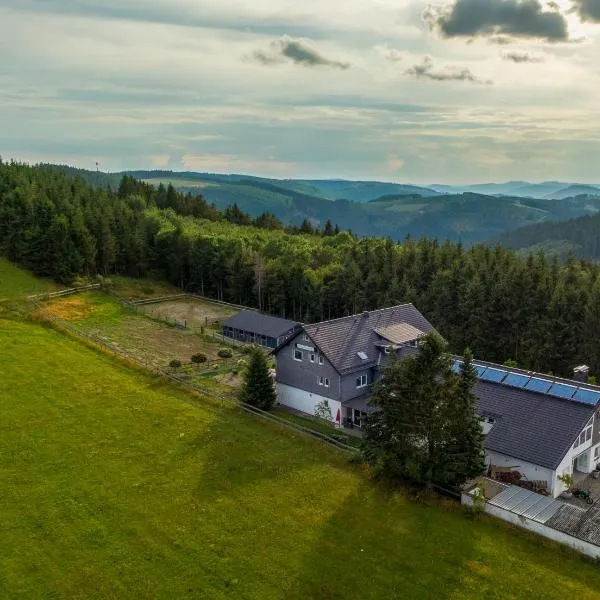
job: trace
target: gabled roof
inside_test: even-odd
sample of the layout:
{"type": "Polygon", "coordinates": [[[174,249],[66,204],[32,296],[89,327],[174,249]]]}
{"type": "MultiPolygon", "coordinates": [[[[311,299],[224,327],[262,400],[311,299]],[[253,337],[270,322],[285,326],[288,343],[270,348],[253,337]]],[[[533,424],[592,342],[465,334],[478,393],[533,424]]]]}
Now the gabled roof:
{"type": "Polygon", "coordinates": [[[408,325],[424,334],[434,331],[433,327],[417,309],[411,304],[397,306],[368,312],[356,315],[304,326],[306,332],[315,344],[339,373],[343,374],[364,368],[368,368],[377,365],[380,351],[376,346],[386,342],[376,331],[395,325],[408,325]],[[365,353],[368,359],[362,359],[358,356],[359,351],[365,353]]]}
{"type": "Polygon", "coordinates": [[[223,326],[239,329],[275,338],[285,335],[299,325],[297,322],[267,315],[253,311],[242,311],[224,320],[223,326]]]}
{"type": "Polygon", "coordinates": [[[572,401],[545,394],[479,380],[475,387],[475,393],[478,398],[478,414],[494,417],[495,422],[485,441],[486,449],[554,470],[558,467],[577,437],[594,414],[596,406],[572,401]]]}

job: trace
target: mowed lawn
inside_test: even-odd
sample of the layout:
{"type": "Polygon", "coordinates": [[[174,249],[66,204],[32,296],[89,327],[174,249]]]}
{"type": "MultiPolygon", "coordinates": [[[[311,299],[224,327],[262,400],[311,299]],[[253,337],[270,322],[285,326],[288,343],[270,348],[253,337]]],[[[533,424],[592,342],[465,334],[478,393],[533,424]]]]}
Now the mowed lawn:
{"type": "Polygon", "coordinates": [[[428,506],[379,489],[344,454],[206,399],[197,398],[119,363],[39,324],[0,320],[0,598],[51,599],[158,598],[322,599],[417,598],[453,599],[568,598],[600,598],[600,568],[563,549],[484,517],[471,522],[459,509],[440,503],[428,506]]]}

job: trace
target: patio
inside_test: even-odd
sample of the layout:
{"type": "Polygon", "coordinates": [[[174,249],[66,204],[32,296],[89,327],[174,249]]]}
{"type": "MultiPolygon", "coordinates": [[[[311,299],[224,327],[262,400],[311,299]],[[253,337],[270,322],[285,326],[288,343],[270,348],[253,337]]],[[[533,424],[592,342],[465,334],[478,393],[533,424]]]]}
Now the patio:
{"type": "MultiPolygon", "coordinates": [[[[600,478],[596,479],[590,474],[575,471],[573,474],[573,488],[586,491],[590,493],[592,500],[596,501],[600,500],[600,478]]],[[[589,508],[590,504],[584,499],[573,497],[568,499],[561,497],[562,500],[573,505],[584,508],[589,508]]]]}

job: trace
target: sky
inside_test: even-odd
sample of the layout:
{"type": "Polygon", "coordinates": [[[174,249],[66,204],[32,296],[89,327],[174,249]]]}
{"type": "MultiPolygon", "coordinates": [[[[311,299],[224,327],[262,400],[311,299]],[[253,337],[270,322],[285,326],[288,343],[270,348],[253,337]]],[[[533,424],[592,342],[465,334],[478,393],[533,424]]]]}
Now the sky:
{"type": "Polygon", "coordinates": [[[30,162],[53,162],[100,170],[159,169],[244,173],[280,178],[348,178],[420,183],[457,183],[517,180],[555,180],[600,183],[600,0],[458,0],[437,4],[413,0],[133,0],[0,0],[0,156],[30,162]]]}

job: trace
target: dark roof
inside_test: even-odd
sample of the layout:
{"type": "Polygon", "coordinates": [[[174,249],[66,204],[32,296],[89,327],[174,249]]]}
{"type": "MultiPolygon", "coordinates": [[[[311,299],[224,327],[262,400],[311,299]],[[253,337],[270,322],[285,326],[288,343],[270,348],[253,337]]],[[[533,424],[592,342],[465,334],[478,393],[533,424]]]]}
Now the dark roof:
{"type": "Polygon", "coordinates": [[[347,400],[343,401],[342,404],[345,407],[353,408],[369,414],[375,412],[376,408],[368,404],[368,401],[371,395],[367,393],[357,397],[347,400]]]}
{"type": "Polygon", "coordinates": [[[497,452],[541,466],[555,470],[563,459],[578,436],[595,412],[596,407],[536,392],[515,388],[500,384],[478,381],[475,388],[475,392],[478,398],[478,412],[483,415],[495,418],[495,423],[485,439],[486,450],[497,452]]]}
{"type": "Polygon", "coordinates": [[[223,326],[230,327],[271,337],[276,338],[286,334],[299,325],[297,322],[267,315],[253,311],[242,311],[225,320],[223,326]]]}
{"type": "Polygon", "coordinates": [[[424,317],[411,303],[398,306],[367,312],[356,315],[304,326],[305,330],[314,343],[326,357],[339,373],[346,373],[363,368],[375,366],[378,362],[380,352],[375,345],[388,343],[374,330],[384,328],[396,324],[407,324],[426,334],[434,330],[433,326],[424,317]],[[359,351],[367,354],[367,359],[361,359],[358,355],[359,351]]]}
{"type": "Polygon", "coordinates": [[[600,502],[596,501],[586,512],[572,505],[564,504],[557,512],[546,524],[558,530],[600,547],[600,502]]]}

